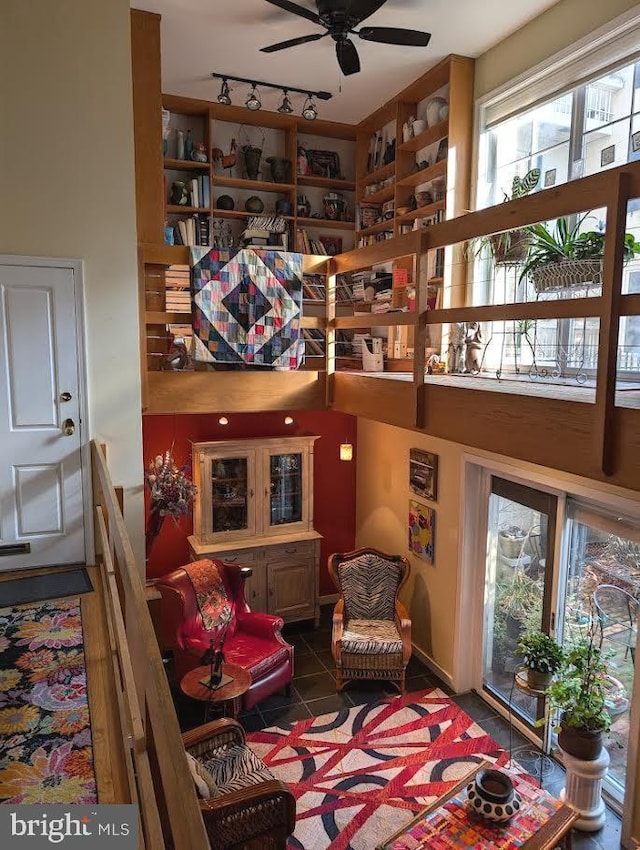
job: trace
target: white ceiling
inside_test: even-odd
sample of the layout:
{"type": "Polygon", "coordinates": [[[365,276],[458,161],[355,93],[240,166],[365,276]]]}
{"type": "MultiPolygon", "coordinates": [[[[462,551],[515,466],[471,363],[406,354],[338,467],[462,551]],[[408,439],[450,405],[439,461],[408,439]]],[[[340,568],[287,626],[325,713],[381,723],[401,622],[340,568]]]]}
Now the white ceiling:
{"type": "MultiPolygon", "coordinates": [[[[390,0],[366,21],[366,25],[405,27],[433,33],[427,48],[386,46],[354,38],[363,67],[359,74],[342,78],[335,57],[335,46],[330,38],[270,54],[260,53],[259,49],[270,44],[320,31],[314,23],[283,11],[263,0],[132,0],[133,7],[159,13],[162,17],[163,92],[215,101],[220,83],[209,76],[212,71],[334,93],[333,100],[319,104],[321,117],[355,124],[451,52],[475,58],[559,0],[390,0]]],[[[279,101],[279,92],[260,91],[263,108],[275,109],[279,101]]],[[[247,85],[233,84],[232,101],[242,106],[248,91],[247,85]]],[[[298,0],[299,4],[316,11],[315,0],[298,0]]],[[[301,108],[303,97],[295,94],[292,99],[296,112],[301,108]]]]}

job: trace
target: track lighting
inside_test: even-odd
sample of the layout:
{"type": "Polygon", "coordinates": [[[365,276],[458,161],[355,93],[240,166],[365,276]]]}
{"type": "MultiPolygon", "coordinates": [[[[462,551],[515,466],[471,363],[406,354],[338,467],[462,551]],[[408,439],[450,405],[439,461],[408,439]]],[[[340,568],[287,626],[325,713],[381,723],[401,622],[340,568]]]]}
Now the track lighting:
{"type": "Polygon", "coordinates": [[[277,110],[278,113],[287,114],[291,114],[293,111],[293,107],[288,97],[288,90],[283,88],[283,98],[281,103],[277,110]]]}
{"type": "Polygon", "coordinates": [[[317,108],[313,101],[313,96],[310,92],[307,97],[303,106],[302,112],[302,116],[307,120],[312,121],[316,119],[318,114],[317,108]]]}
{"type": "Polygon", "coordinates": [[[229,84],[226,78],[223,78],[220,91],[217,97],[217,101],[222,104],[227,105],[231,105],[232,101],[231,101],[229,84]]]}
{"type": "Polygon", "coordinates": [[[260,110],[262,105],[257,92],[255,83],[252,83],[252,87],[246,100],[245,103],[246,106],[249,110],[254,111],[260,110]]]}

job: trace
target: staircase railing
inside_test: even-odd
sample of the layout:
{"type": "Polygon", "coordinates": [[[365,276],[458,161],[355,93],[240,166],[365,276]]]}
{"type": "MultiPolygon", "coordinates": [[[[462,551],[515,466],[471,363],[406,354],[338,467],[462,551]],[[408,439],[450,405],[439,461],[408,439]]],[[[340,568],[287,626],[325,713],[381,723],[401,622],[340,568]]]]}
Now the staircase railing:
{"type": "Polygon", "coordinates": [[[99,551],[98,559],[106,606],[114,674],[117,686],[120,718],[127,762],[130,797],[139,807],[141,827],[139,847],[155,850],[208,850],[209,845],[192,779],[188,769],[177,718],[147,604],[141,571],[135,559],[116,492],[109,473],[103,448],[93,441],[91,445],[97,547],[99,551]]]}

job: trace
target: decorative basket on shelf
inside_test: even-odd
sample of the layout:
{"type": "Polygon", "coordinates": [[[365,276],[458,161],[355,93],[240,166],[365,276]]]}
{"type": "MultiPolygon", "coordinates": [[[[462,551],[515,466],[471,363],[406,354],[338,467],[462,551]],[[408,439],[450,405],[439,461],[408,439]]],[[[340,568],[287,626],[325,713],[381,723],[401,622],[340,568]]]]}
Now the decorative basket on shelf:
{"type": "Polygon", "coordinates": [[[516,265],[524,262],[527,258],[531,237],[529,232],[525,229],[517,229],[497,234],[492,234],[489,239],[493,256],[494,265],[516,265]]]}
{"type": "Polygon", "coordinates": [[[603,258],[598,259],[564,260],[537,267],[529,272],[534,288],[537,293],[569,289],[587,284],[594,285],[601,285],[603,277],[603,258]]]}

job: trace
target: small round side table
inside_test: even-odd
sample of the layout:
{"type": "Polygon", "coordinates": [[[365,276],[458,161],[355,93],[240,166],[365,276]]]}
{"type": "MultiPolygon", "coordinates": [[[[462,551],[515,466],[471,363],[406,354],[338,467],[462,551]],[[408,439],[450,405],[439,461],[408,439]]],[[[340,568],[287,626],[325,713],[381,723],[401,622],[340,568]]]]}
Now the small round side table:
{"type": "Polygon", "coordinates": [[[519,667],[514,672],[509,698],[509,765],[512,761],[512,708],[513,692],[516,687],[521,691],[537,699],[545,699],[543,731],[539,751],[533,749],[525,752],[533,754],[534,766],[532,771],[533,775],[540,775],[540,785],[542,789],[544,773],[551,770],[553,762],[546,752],[546,742],[548,722],[548,705],[545,690],[534,688],[528,684],[526,668],[519,667]]]}
{"type": "Polygon", "coordinates": [[[223,716],[236,718],[240,709],[241,697],[249,688],[251,684],[251,677],[248,671],[238,665],[224,662],[222,666],[222,675],[231,677],[231,681],[211,690],[204,682],[208,682],[210,675],[210,666],[200,666],[186,673],[182,679],[180,685],[182,691],[187,697],[205,702],[205,717],[203,721],[207,722],[214,706],[221,708],[223,716]]]}

